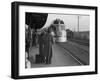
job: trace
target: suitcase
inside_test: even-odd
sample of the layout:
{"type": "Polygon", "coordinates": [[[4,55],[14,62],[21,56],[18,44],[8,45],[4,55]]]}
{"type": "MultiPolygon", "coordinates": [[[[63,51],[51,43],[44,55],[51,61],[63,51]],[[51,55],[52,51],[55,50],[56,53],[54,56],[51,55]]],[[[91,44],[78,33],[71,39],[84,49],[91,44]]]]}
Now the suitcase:
{"type": "Polygon", "coordinates": [[[44,56],[40,55],[37,54],[36,57],[36,61],[34,62],[39,63],[44,63],[44,56]]]}

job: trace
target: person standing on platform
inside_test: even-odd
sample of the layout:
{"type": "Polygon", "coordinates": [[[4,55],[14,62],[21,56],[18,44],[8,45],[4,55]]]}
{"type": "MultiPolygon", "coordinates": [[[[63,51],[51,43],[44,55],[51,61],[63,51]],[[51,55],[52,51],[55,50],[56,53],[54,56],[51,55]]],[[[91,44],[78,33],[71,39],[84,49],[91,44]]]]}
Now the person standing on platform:
{"type": "Polygon", "coordinates": [[[44,46],[45,34],[44,30],[39,36],[38,34],[38,38],[39,48],[39,56],[40,54],[43,58],[43,60],[41,61],[45,62],[45,55],[44,51],[45,53],[44,46]]]}
{"type": "Polygon", "coordinates": [[[29,58],[29,54],[31,43],[31,30],[29,26],[27,30],[26,28],[25,35],[25,50],[28,54],[28,60],[29,58]]]}
{"type": "Polygon", "coordinates": [[[44,42],[44,51],[46,59],[45,57],[45,63],[47,64],[51,64],[52,56],[52,48],[53,40],[53,36],[51,34],[52,29],[51,28],[47,28],[49,29],[46,31],[44,42]]]}

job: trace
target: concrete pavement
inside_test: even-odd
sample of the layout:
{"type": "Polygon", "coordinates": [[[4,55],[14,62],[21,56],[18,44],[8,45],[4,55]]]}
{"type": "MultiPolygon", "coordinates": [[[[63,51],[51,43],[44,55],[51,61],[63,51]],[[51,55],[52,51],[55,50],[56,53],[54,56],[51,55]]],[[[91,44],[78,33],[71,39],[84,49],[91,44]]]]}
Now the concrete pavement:
{"type": "Polygon", "coordinates": [[[68,52],[64,49],[58,45],[54,44],[56,45],[53,45],[53,52],[52,63],[50,64],[35,64],[35,55],[40,53],[38,51],[38,48],[35,47],[31,48],[30,54],[31,60],[32,68],[35,67],[50,67],[63,66],[78,66],[81,64],[79,62],[72,57],[69,53],[70,52],[68,52]]]}

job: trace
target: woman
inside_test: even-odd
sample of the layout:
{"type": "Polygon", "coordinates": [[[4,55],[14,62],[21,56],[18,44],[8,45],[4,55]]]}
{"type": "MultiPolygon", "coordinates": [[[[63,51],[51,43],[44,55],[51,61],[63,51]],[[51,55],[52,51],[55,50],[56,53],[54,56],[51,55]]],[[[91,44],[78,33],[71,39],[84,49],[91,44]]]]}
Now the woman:
{"type": "Polygon", "coordinates": [[[48,30],[46,32],[44,40],[44,47],[45,59],[45,63],[47,64],[51,64],[52,54],[52,47],[53,41],[53,37],[51,33],[52,29],[50,28],[48,28],[48,30]]]}

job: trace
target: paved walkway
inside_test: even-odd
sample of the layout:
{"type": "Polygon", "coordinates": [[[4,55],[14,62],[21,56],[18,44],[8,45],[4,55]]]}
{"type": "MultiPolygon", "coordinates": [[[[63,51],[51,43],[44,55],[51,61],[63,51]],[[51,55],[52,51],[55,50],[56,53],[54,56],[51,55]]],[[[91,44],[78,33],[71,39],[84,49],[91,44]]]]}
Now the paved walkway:
{"type": "Polygon", "coordinates": [[[31,59],[32,67],[32,68],[35,67],[49,67],[62,66],[75,66],[80,65],[79,62],[78,62],[71,56],[70,56],[69,52],[66,51],[66,50],[55,44],[54,46],[53,44],[53,52],[52,63],[50,64],[35,64],[35,58],[34,58],[36,54],[39,54],[38,49],[39,48],[34,47],[36,48],[33,47],[30,52],[31,59]]]}

